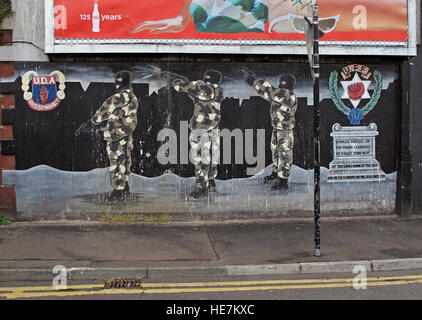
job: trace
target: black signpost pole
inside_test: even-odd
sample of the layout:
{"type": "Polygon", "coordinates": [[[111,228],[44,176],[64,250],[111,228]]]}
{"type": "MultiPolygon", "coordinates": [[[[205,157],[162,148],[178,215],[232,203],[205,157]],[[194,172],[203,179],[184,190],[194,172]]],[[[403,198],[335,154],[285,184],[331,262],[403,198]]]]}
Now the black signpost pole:
{"type": "Polygon", "coordinates": [[[313,56],[312,54],[313,62],[313,84],[314,106],[314,218],[315,226],[314,249],[314,256],[320,256],[320,104],[319,81],[320,76],[319,55],[319,39],[318,12],[318,7],[316,4],[313,8],[313,56]]]}

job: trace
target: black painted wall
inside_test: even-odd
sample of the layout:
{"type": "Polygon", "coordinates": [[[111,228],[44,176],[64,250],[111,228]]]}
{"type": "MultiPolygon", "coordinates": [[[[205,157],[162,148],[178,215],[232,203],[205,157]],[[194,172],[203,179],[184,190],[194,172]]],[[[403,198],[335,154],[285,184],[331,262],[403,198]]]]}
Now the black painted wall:
{"type": "MultiPolygon", "coordinates": [[[[16,109],[3,114],[4,124],[13,124],[15,141],[16,169],[21,170],[44,164],[61,170],[76,171],[85,171],[108,165],[104,142],[94,135],[74,137],[74,133],[81,123],[90,118],[104,100],[115,92],[113,83],[101,83],[94,78],[85,92],[79,82],[66,82],[66,97],[56,109],[48,112],[37,112],[29,108],[24,100],[20,89],[21,81],[20,76],[15,82],[6,85],[13,88],[16,93],[16,109]]],[[[164,166],[157,163],[156,154],[160,143],[156,141],[158,132],[165,127],[169,127],[178,132],[180,121],[189,120],[193,111],[193,103],[186,95],[165,87],[148,96],[148,84],[133,84],[133,88],[141,104],[138,113],[138,125],[134,134],[135,148],[133,154],[133,172],[148,177],[158,176],[169,170],[182,177],[194,176],[192,165],[172,165],[164,166]]],[[[377,138],[377,158],[386,174],[397,171],[397,148],[399,131],[398,124],[401,103],[400,80],[396,79],[382,94],[377,106],[366,116],[361,125],[368,125],[372,122],[376,123],[380,134],[377,138]]],[[[254,96],[242,101],[227,96],[222,105],[222,118],[220,129],[266,129],[266,165],[271,164],[271,152],[269,146],[272,128],[270,124],[269,105],[264,99],[254,96]]],[[[297,122],[295,132],[294,164],[305,169],[313,168],[313,111],[306,98],[301,98],[296,116],[297,122]]],[[[321,165],[327,168],[333,157],[331,131],[333,124],[350,125],[346,117],[336,109],[331,99],[323,99],[321,103],[321,165]]],[[[208,68],[222,70],[224,74],[234,77],[242,64],[234,62],[203,63],[199,62],[167,62],[162,64],[163,68],[186,76],[193,80],[202,78],[203,72],[208,68]]],[[[312,92],[307,65],[302,63],[249,63],[248,66],[260,75],[277,75],[281,73],[292,73],[297,77],[298,85],[307,85],[312,92]]],[[[226,179],[246,177],[246,165],[223,165],[219,167],[219,179],[226,179]]],[[[321,82],[327,86],[329,74],[333,71],[338,71],[351,62],[342,64],[325,63],[322,69],[321,82]]],[[[132,67],[143,62],[129,64],[110,62],[100,62],[114,72],[132,67]]],[[[400,72],[399,65],[375,64],[367,64],[372,70],[400,72]]],[[[67,65],[63,63],[47,64],[49,69],[65,70],[67,65]]],[[[97,64],[72,62],[72,64],[87,67],[97,64]]],[[[33,66],[41,75],[43,66],[38,63],[33,66]]],[[[15,68],[19,69],[22,65],[17,64],[15,68]]],[[[31,67],[25,64],[25,68],[31,67]]]]}
{"type": "Polygon", "coordinates": [[[405,192],[403,202],[408,215],[413,214],[422,215],[422,126],[422,76],[421,72],[422,68],[422,50],[419,46],[417,58],[413,58],[407,63],[406,68],[408,72],[406,75],[409,86],[408,90],[409,104],[408,118],[404,122],[407,127],[405,127],[408,140],[406,141],[408,149],[404,150],[405,155],[403,158],[404,173],[405,177],[403,176],[405,192]]]}

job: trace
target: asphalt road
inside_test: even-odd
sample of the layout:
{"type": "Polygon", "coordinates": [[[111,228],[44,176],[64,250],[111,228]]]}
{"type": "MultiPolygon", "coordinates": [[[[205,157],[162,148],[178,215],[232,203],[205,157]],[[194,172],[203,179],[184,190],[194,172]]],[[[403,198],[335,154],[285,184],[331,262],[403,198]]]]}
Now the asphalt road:
{"type": "MultiPolygon", "coordinates": [[[[51,283],[41,282],[0,282],[0,300],[120,300],[161,301],[159,308],[172,307],[175,312],[174,306],[191,306],[200,301],[229,301],[238,301],[241,305],[238,310],[245,309],[245,305],[253,304],[255,300],[266,300],[270,301],[283,300],[422,300],[422,270],[409,270],[405,271],[378,272],[368,273],[366,278],[355,279],[356,274],[337,273],[327,274],[312,274],[268,276],[204,277],[144,279],[141,288],[104,289],[104,283],[98,282],[83,283],[67,282],[67,290],[55,291],[51,283]],[[360,289],[354,288],[354,284],[361,287],[360,289]]],[[[206,309],[206,303],[203,312],[212,312],[206,309]]]]}

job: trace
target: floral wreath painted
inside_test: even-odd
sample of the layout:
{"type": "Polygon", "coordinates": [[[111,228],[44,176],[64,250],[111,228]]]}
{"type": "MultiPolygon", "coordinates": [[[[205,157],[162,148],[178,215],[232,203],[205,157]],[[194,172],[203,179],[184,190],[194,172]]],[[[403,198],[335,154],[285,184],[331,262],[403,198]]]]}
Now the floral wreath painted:
{"type": "MultiPolygon", "coordinates": [[[[334,71],[335,72],[331,72],[329,80],[329,88],[331,95],[333,101],[338,110],[347,116],[352,125],[359,125],[361,120],[374,108],[378,101],[381,95],[382,87],[382,77],[380,72],[376,71],[373,72],[375,83],[374,90],[371,98],[369,102],[361,109],[356,107],[352,108],[347,107],[343,102],[340,96],[338,88],[338,73],[334,71]]],[[[364,78],[369,79],[370,76],[369,69],[363,66],[357,66],[360,68],[355,68],[355,66],[348,66],[355,69],[347,69],[348,67],[345,68],[342,74],[345,79],[349,78],[352,72],[356,72],[362,74],[364,78]],[[367,70],[365,73],[363,70],[367,70]]]]}
{"type": "Polygon", "coordinates": [[[65,77],[63,73],[58,70],[51,72],[49,76],[40,76],[34,71],[27,71],[22,77],[22,84],[21,88],[24,92],[24,99],[30,108],[36,111],[49,111],[55,109],[65,97],[64,89],[66,88],[65,83],[65,77]],[[29,91],[31,80],[32,82],[32,91],[34,92],[29,91]],[[34,91],[34,87],[39,89],[35,95],[34,91]],[[60,84],[57,91],[57,81],[60,84]]]}

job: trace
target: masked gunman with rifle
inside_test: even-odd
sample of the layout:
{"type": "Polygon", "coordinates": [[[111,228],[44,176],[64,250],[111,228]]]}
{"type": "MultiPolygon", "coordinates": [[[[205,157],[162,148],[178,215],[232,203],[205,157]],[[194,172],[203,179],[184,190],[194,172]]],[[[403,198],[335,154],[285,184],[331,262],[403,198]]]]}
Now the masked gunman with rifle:
{"type": "Polygon", "coordinates": [[[113,191],[109,197],[108,201],[119,201],[124,200],[129,191],[129,179],[132,161],[130,156],[133,149],[133,143],[132,134],[136,127],[137,123],[138,100],[134,93],[131,85],[132,81],[132,77],[130,71],[121,71],[116,74],[115,83],[117,92],[106,100],[96,112],[93,117],[79,127],[75,133],[76,137],[82,133],[88,133],[98,126],[97,130],[103,132],[103,138],[106,142],[106,149],[110,164],[110,172],[111,184],[113,191]]]}
{"type": "Polygon", "coordinates": [[[269,102],[271,106],[270,113],[273,130],[271,142],[271,147],[273,158],[272,174],[264,178],[264,183],[271,184],[272,189],[288,189],[288,179],[290,175],[293,158],[295,115],[297,109],[298,103],[297,99],[293,92],[295,83],[295,78],[291,75],[282,75],[280,79],[278,88],[276,88],[267,80],[258,78],[252,71],[243,66],[241,70],[244,76],[244,81],[254,88],[260,96],[269,102]]]}
{"type": "Polygon", "coordinates": [[[195,174],[196,178],[195,189],[189,194],[189,198],[196,199],[206,197],[211,193],[216,191],[216,186],[215,179],[218,173],[217,166],[219,162],[220,150],[220,136],[218,127],[221,117],[221,103],[224,99],[222,89],[220,85],[223,79],[223,75],[218,70],[207,70],[204,75],[202,80],[190,81],[186,77],[165,71],[160,73],[167,75],[170,85],[178,92],[186,93],[194,104],[194,111],[188,127],[192,130],[189,139],[191,150],[191,154],[195,169],[195,174]]]}

